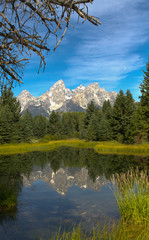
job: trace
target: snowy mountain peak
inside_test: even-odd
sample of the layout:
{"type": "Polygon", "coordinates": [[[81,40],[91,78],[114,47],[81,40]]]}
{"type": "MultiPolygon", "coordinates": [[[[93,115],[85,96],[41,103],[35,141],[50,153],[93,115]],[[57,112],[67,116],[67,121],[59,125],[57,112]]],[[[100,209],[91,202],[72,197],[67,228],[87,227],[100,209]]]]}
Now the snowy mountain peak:
{"type": "Polygon", "coordinates": [[[30,112],[31,112],[33,116],[41,114],[47,117],[48,117],[50,113],[52,110],[59,111],[85,111],[85,108],[86,110],[88,104],[93,100],[101,109],[102,106],[104,101],[108,99],[110,100],[111,104],[113,104],[116,98],[117,94],[116,92],[107,92],[104,88],[100,88],[98,84],[99,83],[95,83],[88,85],[90,86],[85,87],[82,85],[79,86],[75,89],[71,91],[70,89],[66,88],[63,80],[60,80],[54,84],[50,89],[50,90],[40,96],[36,98],[30,94],[27,90],[22,91],[18,97],[19,102],[20,101],[22,112],[23,112],[28,108],[30,112]]]}
{"type": "Polygon", "coordinates": [[[23,111],[28,108],[28,104],[32,101],[34,101],[36,98],[30,94],[30,92],[26,90],[23,90],[19,95],[17,98],[21,105],[21,110],[23,111]]]}
{"type": "Polygon", "coordinates": [[[65,85],[63,80],[62,79],[58,81],[49,89],[52,90],[56,88],[65,88],[65,85]]]}
{"type": "Polygon", "coordinates": [[[74,94],[77,93],[81,91],[84,91],[85,89],[86,88],[82,85],[81,85],[76,88],[72,90],[73,95],[74,94]]]}
{"type": "Polygon", "coordinates": [[[19,94],[18,98],[20,96],[26,95],[28,95],[32,96],[29,91],[25,90],[24,90],[19,94]]]}
{"type": "Polygon", "coordinates": [[[97,83],[93,83],[89,85],[88,84],[87,89],[91,89],[96,91],[99,90],[100,90],[99,84],[97,83]]]}

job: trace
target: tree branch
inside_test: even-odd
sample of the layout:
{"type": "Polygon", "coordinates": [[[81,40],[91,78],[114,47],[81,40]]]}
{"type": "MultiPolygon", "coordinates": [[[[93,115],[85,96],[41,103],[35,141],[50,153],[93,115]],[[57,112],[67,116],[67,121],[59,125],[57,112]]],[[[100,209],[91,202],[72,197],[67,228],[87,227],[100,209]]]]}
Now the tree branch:
{"type": "Polygon", "coordinates": [[[29,60],[25,55],[30,55],[31,57],[32,52],[39,56],[41,60],[39,70],[45,63],[44,51],[51,51],[48,47],[48,41],[51,34],[60,39],[55,43],[54,50],[56,49],[64,37],[67,30],[70,25],[71,15],[75,13],[76,14],[85,21],[88,21],[93,24],[97,26],[101,23],[98,18],[88,15],[88,8],[87,4],[93,3],[93,0],[4,0],[0,2],[1,11],[0,14],[0,83],[5,82],[12,84],[14,80],[19,83],[22,82],[21,79],[20,72],[23,73],[24,65],[22,61],[26,62],[29,60]],[[64,29],[63,33],[60,35],[59,29],[64,29]]]}

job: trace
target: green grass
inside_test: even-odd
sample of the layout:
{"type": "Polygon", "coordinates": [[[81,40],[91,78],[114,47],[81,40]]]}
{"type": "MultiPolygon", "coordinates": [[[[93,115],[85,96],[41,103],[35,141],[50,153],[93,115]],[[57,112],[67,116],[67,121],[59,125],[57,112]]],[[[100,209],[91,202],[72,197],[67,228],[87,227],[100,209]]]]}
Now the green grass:
{"type": "Polygon", "coordinates": [[[121,175],[117,174],[115,176],[114,175],[112,180],[114,188],[114,191],[120,213],[124,221],[130,222],[134,224],[142,224],[144,225],[149,224],[149,177],[147,173],[147,171],[148,170],[139,172],[138,168],[137,170],[130,169],[127,173],[122,173],[121,175]]]}
{"type": "Polygon", "coordinates": [[[72,228],[74,229],[70,232],[64,232],[61,234],[58,232],[57,236],[54,238],[49,239],[52,240],[149,240],[149,230],[147,227],[143,227],[139,225],[135,225],[126,224],[125,222],[121,222],[117,225],[118,226],[114,225],[110,227],[104,227],[101,231],[98,226],[97,228],[93,229],[92,233],[88,235],[89,234],[84,233],[80,226],[76,228],[72,228]]]}
{"type": "Polygon", "coordinates": [[[6,155],[9,154],[13,154],[30,152],[35,151],[49,151],[64,146],[82,148],[92,148],[97,152],[103,154],[118,154],[139,155],[144,155],[149,156],[149,144],[135,145],[128,145],[120,144],[116,142],[112,141],[106,142],[87,142],[83,140],[75,139],[68,139],[70,140],[65,140],[51,141],[43,143],[42,142],[30,143],[10,144],[6,144],[0,145],[0,154],[6,155]]]}

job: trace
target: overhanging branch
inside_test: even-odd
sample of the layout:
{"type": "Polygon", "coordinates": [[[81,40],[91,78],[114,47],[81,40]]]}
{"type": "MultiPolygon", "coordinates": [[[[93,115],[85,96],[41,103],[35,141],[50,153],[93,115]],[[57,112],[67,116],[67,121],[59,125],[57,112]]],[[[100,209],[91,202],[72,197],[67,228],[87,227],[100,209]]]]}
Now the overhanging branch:
{"type": "Polygon", "coordinates": [[[93,0],[4,0],[0,0],[0,10],[1,8],[0,17],[0,84],[7,82],[12,84],[14,80],[19,83],[22,82],[20,73],[22,74],[26,62],[29,60],[25,55],[31,55],[33,52],[40,57],[41,60],[39,70],[41,66],[46,64],[44,56],[44,52],[45,50],[49,52],[48,43],[51,34],[55,36],[56,38],[59,37],[58,43],[55,44],[54,51],[62,40],[70,24],[72,14],[76,14],[85,21],[87,20],[91,23],[97,26],[102,23],[98,19],[88,14],[88,8],[87,4],[93,3],[93,0]],[[60,33],[59,29],[64,29],[62,34],[60,33]]]}

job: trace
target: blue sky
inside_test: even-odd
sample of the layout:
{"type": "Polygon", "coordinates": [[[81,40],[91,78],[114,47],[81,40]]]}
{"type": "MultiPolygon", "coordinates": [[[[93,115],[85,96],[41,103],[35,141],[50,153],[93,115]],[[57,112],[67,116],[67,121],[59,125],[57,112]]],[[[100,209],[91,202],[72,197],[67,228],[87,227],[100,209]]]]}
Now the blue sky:
{"type": "MultiPolygon", "coordinates": [[[[33,56],[29,64],[27,64],[24,72],[23,79],[24,84],[20,86],[18,84],[14,89],[15,97],[24,89],[28,90],[33,95],[36,97],[49,90],[52,85],[59,80],[63,79],[66,87],[73,89],[81,84],[86,86],[92,83],[98,82],[99,86],[104,88],[108,91],[114,91],[118,92],[121,88],[125,93],[128,88],[132,92],[134,99],[137,100],[140,94],[139,90],[139,86],[143,79],[142,69],[145,69],[146,63],[148,61],[149,49],[149,1],[147,0],[94,0],[93,4],[89,4],[89,13],[92,15],[97,16],[102,23],[102,25],[98,27],[94,26],[86,21],[83,25],[81,22],[77,25],[77,16],[73,15],[71,22],[75,27],[75,29],[69,27],[69,28],[63,40],[54,53],[52,49],[47,56],[45,53],[46,65],[46,69],[38,74],[39,60],[37,57],[33,56]]],[[[49,39],[49,44],[53,49],[55,43],[53,39],[49,39]]]]}

